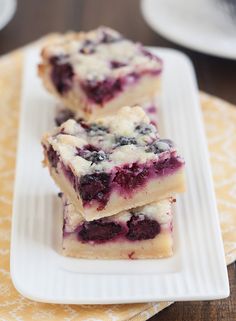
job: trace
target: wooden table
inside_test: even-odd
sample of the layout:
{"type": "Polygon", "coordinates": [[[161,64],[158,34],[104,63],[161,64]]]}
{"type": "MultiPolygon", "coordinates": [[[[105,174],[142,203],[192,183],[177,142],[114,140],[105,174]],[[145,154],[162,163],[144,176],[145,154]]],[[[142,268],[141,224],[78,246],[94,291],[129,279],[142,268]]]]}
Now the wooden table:
{"type": "MultiPolygon", "coordinates": [[[[33,0],[18,0],[18,6],[17,11],[13,19],[0,33],[0,54],[4,54],[11,50],[26,44],[50,32],[62,32],[68,30],[89,30],[100,25],[106,25],[115,28],[130,38],[148,45],[166,47],[178,49],[186,53],[190,58],[194,64],[200,89],[209,93],[220,97],[236,104],[236,61],[229,60],[213,57],[192,51],[174,44],[170,42],[153,32],[147,25],[142,17],[140,10],[140,5],[138,0],[61,0],[54,1],[50,0],[45,1],[33,0]]],[[[182,302],[176,303],[149,320],[168,321],[236,321],[236,284],[235,263],[228,267],[231,289],[231,295],[228,299],[216,301],[198,302],[182,302]]]]}

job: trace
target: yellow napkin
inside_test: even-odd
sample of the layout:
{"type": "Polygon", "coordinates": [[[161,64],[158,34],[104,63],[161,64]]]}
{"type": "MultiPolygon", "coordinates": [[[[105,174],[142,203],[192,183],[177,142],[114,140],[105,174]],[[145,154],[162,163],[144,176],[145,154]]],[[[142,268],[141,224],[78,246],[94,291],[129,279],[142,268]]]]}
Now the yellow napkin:
{"type": "MultiPolygon", "coordinates": [[[[172,303],[170,302],[102,306],[82,305],[62,305],[38,303],[29,300],[20,295],[15,289],[11,281],[9,269],[9,255],[13,184],[14,179],[15,157],[17,137],[22,68],[22,50],[0,58],[0,90],[1,94],[0,105],[1,124],[0,129],[0,177],[1,181],[0,188],[0,319],[7,320],[22,320],[27,321],[32,320],[95,321],[121,321],[125,320],[144,321],[172,303]]],[[[200,96],[206,130],[209,145],[219,212],[227,262],[228,264],[236,260],[236,200],[235,196],[236,188],[236,178],[235,171],[236,157],[235,153],[236,147],[236,108],[223,101],[202,93],[200,96]]]]}

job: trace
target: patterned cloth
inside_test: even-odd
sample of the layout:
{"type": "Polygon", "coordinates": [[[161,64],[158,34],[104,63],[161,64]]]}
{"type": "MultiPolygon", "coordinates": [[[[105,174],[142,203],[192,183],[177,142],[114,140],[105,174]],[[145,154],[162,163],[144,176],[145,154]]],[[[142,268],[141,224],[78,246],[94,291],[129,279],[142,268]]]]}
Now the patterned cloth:
{"type": "MultiPolygon", "coordinates": [[[[22,50],[6,56],[0,59],[0,88],[1,96],[0,105],[1,115],[0,138],[0,177],[1,181],[0,188],[0,321],[9,321],[13,320],[22,321],[36,320],[91,321],[121,321],[125,320],[144,321],[172,303],[170,302],[118,305],[101,306],[89,305],[62,305],[38,303],[29,300],[20,295],[15,289],[11,281],[9,269],[9,256],[13,187],[16,149],[20,98],[23,55],[22,50]]],[[[233,262],[236,258],[236,152],[236,108],[223,101],[204,94],[200,96],[210,153],[213,171],[223,238],[224,242],[227,264],[233,262]]]]}

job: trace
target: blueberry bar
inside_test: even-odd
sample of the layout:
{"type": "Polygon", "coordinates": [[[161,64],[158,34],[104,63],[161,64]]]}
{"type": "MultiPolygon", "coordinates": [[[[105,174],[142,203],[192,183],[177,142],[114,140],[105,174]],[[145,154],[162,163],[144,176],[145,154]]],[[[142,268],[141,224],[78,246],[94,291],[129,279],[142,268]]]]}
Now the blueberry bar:
{"type": "Polygon", "coordinates": [[[116,112],[121,106],[139,104],[153,96],[158,91],[160,84],[160,77],[162,69],[162,61],[157,57],[147,50],[139,43],[135,43],[125,38],[119,33],[109,28],[101,27],[87,33],[82,32],[78,33],[71,33],[61,37],[52,43],[43,48],[41,56],[42,60],[39,66],[39,74],[42,79],[45,86],[49,91],[61,99],[65,105],[85,119],[93,119],[116,112]]]}
{"type": "Polygon", "coordinates": [[[95,123],[88,123],[71,119],[56,128],[50,133],[44,135],[42,142],[44,148],[45,164],[49,169],[52,177],[61,189],[74,205],[77,211],[81,213],[87,221],[109,216],[116,214],[124,210],[147,204],[165,198],[170,194],[184,191],[184,161],[177,153],[172,141],[165,139],[160,139],[155,126],[151,124],[142,107],[127,107],[120,109],[115,115],[102,118],[95,123]]]}
{"type": "Polygon", "coordinates": [[[150,259],[167,257],[173,255],[172,224],[173,217],[172,208],[172,204],[176,199],[170,198],[133,209],[121,212],[112,216],[88,222],[82,215],[78,213],[72,203],[62,194],[63,212],[63,219],[64,217],[62,244],[62,254],[68,256],[90,259],[150,259]]]}

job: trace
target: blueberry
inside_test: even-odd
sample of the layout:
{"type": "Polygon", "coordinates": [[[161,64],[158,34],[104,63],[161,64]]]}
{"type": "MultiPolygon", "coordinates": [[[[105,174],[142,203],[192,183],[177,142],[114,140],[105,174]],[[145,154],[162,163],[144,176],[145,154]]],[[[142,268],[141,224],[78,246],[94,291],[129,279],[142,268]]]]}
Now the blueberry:
{"type": "Polygon", "coordinates": [[[135,128],[135,132],[136,130],[139,134],[144,135],[150,134],[150,133],[155,131],[155,127],[153,125],[147,124],[139,124],[141,125],[137,125],[135,128]]]}
{"type": "Polygon", "coordinates": [[[136,163],[134,163],[130,166],[131,165],[126,165],[122,168],[118,169],[113,179],[113,183],[114,182],[120,186],[123,190],[124,193],[126,191],[129,192],[133,191],[136,188],[140,187],[144,185],[149,176],[149,169],[143,166],[136,163]]]}
{"type": "Polygon", "coordinates": [[[90,152],[90,154],[86,157],[84,158],[87,160],[91,162],[96,164],[103,161],[108,159],[108,158],[107,154],[103,151],[101,150],[97,152],[96,151],[92,152],[90,152]]]}
{"type": "Polygon", "coordinates": [[[55,118],[55,122],[57,126],[59,126],[63,123],[69,119],[73,119],[75,118],[75,114],[71,111],[68,109],[62,109],[64,110],[60,110],[57,114],[55,118]]]}
{"type": "Polygon", "coordinates": [[[84,223],[79,233],[79,237],[84,241],[89,242],[87,241],[92,241],[99,242],[99,243],[108,241],[115,238],[116,237],[121,233],[122,233],[122,227],[118,223],[110,222],[103,222],[100,220],[94,220],[96,221],[88,222],[84,223]]]}
{"type": "Polygon", "coordinates": [[[72,82],[74,74],[72,66],[68,63],[63,63],[59,64],[55,63],[52,68],[51,75],[52,81],[57,90],[60,94],[63,94],[67,92],[72,86],[72,82]]]}
{"type": "Polygon", "coordinates": [[[54,168],[56,168],[59,161],[59,157],[58,153],[54,150],[52,146],[51,145],[47,151],[47,157],[51,166],[54,168]]]}
{"type": "Polygon", "coordinates": [[[100,205],[99,209],[103,209],[107,203],[108,201],[111,190],[110,187],[110,174],[108,174],[104,172],[98,172],[100,173],[89,174],[85,175],[80,178],[79,187],[79,191],[84,204],[92,200],[97,200],[100,204],[100,205]]]}
{"type": "Polygon", "coordinates": [[[156,235],[160,233],[160,224],[155,220],[149,219],[149,218],[142,215],[141,216],[141,217],[137,215],[133,215],[129,221],[127,222],[128,230],[129,228],[127,235],[126,233],[126,238],[130,240],[130,241],[143,240],[151,239],[155,238],[156,235]]]}
{"type": "Polygon", "coordinates": [[[110,65],[112,69],[115,69],[123,67],[127,65],[126,63],[121,62],[114,60],[110,62],[110,65]]]}
{"type": "Polygon", "coordinates": [[[133,137],[119,136],[115,138],[116,147],[117,146],[132,145],[130,144],[136,145],[137,143],[136,139],[133,137]]]}
{"type": "Polygon", "coordinates": [[[93,41],[86,39],[88,40],[85,40],[80,50],[79,51],[80,53],[88,55],[86,54],[93,54],[95,51],[95,43],[93,41]]]}
{"type": "Polygon", "coordinates": [[[118,93],[123,90],[122,89],[123,87],[123,83],[122,79],[116,78],[115,79],[109,78],[104,79],[106,80],[100,81],[88,80],[85,82],[81,84],[82,89],[84,90],[89,99],[98,104],[103,104],[111,99],[118,93]]]}
{"type": "Polygon", "coordinates": [[[88,135],[92,137],[94,136],[98,136],[103,135],[109,132],[109,129],[107,127],[100,125],[96,124],[92,124],[90,125],[89,125],[87,129],[88,135]]]}
{"type": "Polygon", "coordinates": [[[76,155],[77,155],[91,162],[96,164],[105,160],[108,159],[108,155],[102,150],[98,150],[97,147],[96,147],[92,145],[85,145],[83,149],[79,148],[75,149],[77,150],[76,155]]]}
{"type": "Polygon", "coordinates": [[[98,152],[99,150],[97,147],[91,144],[86,145],[84,146],[84,150],[92,152],[98,152]]]}
{"type": "Polygon", "coordinates": [[[171,147],[173,147],[173,142],[171,140],[165,139],[161,139],[157,141],[148,146],[147,151],[148,152],[152,152],[156,154],[157,154],[170,150],[171,147]]]}

